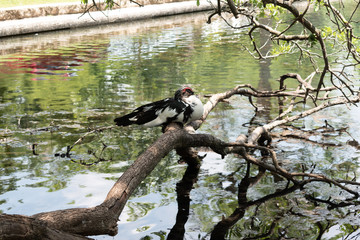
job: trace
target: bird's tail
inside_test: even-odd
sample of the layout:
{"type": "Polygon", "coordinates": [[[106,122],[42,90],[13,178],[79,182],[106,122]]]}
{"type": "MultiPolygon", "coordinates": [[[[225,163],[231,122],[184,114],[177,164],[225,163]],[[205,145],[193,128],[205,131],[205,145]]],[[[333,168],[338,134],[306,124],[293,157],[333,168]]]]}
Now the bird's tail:
{"type": "Polygon", "coordinates": [[[135,121],[130,119],[135,117],[130,114],[129,114],[121,117],[119,117],[114,119],[114,123],[115,121],[116,125],[121,126],[127,126],[135,123],[135,121]]]}

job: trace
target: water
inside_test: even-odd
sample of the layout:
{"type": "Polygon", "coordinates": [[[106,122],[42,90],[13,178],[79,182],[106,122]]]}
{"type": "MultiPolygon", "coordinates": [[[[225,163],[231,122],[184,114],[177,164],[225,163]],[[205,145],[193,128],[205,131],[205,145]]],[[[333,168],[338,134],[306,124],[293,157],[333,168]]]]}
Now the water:
{"type": "MultiPolygon", "coordinates": [[[[204,95],[228,90],[239,84],[248,84],[265,89],[277,88],[276,80],[282,73],[299,72],[305,76],[313,70],[309,65],[289,64],[290,56],[270,61],[255,61],[243,47],[250,43],[242,31],[231,29],[220,20],[206,25],[207,13],[201,13],[126,24],[39,34],[0,40],[2,45],[0,60],[0,209],[2,213],[31,215],[40,212],[75,207],[90,207],[101,203],[116,180],[136,158],[143,151],[161,134],[160,129],[145,129],[138,127],[121,128],[92,135],[81,145],[74,147],[70,158],[64,156],[67,147],[90,129],[112,125],[115,117],[143,104],[170,96],[182,85],[190,85],[200,96],[203,102],[207,100],[204,95]],[[106,160],[95,164],[99,157],[106,160]],[[80,165],[80,161],[86,162],[88,166],[80,165]],[[103,152],[103,143],[108,146],[103,152]]],[[[163,239],[174,225],[177,211],[175,186],[185,172],[186,165],[178,163],[178,157],[171,151],[139,187],[128,202],[120,217],[119,234],[115,239],[163,239]]],[[[236,185],[245,172],[245,161],[229,155],[224,159],[211,152],[203,160],[197,182],[191,192],[191,208],[185,235],[186,240],[206,237],[223,215],[229,216],[237,205],[236,185]]],[[[289,169],[297,169],[303,163],[310,166],[315,160],[319,170],[333,177],[359,176],[359,151],[345,144],[339,148],[330,147],[324,148],[315,144],[293,140],[274,142],[281,150],[279,155],[289,169]]],[[[306,218],[291,217],[278,204],[285,204],[287,200],[268,203],[254,224],[255,209],[250,209],[245,218],[238,223],[229,236],[234,240],[241,232],[256,233],[269,226],[275,215],[282,216],[279,227],[290,229],[298,239],[312,239],[317,234],[311,233],[316,221],[308,221],[313,215],[305,211],[314,211],[322,222],[330,221],[336,230],[328,232],[329,238],[338,234],[338,226],[359,225],[359,221],[347,218],[340,223],[338,214],[332,212],[321,215],[311,206],[306,205],[303,209],[298,209],[306,218]]],[[[248,125],[254,115],[254,110],[245,97],[234,97],[229,104],[221,103],[198,132],[212,133],[226,141],[233,141],[241,133],[246,134],[248,125]]],[[[336,128],[347,126],[350,134],[356,139],[360,140],[359,109],[352,107],[348,110],[341,107],[336,107],[297,122],[307,128],[320,127],[326,119],[336,128]]],[[[250,190],[249,199],[255,199],[273,191],[273,178],[269,175],[255,188],[250,190]]],[[[266,111],[256,117],[255,122],[263,124],[278,113],[273,102],[259,102],[266,111]]],[[[344,143],[352,137],[345,133],[330,140],[338,143],[344,143]]],[[[293,198],[303,199],[301,193],[295,193],[289,197],[289,207],[293,198]]],[[[114,239],[107,236],[98,236],[97,239],[114,239]]]]}

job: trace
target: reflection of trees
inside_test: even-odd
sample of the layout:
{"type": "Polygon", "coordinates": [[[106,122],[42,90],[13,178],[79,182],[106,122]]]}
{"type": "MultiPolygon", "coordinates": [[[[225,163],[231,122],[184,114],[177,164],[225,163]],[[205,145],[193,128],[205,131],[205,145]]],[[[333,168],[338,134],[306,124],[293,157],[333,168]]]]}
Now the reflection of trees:
{"type": "Polygon", "coordinates": [[[190,192],[193,187],[193,185],[196,181],[200,168],[200,163],[201,157],[198,156],[196,151],[192,149],[182,149],[177,152],[182,158],[188,165],[188,166],[184,174],[182,179],[177,183],[176,187],[178,207],[178,212],[176,218],[176,222],[168,234],[167,239],[172,240],[179,240],[183,239],[185,232],[185,225],[188,219],[190,207],[190,192]]]}

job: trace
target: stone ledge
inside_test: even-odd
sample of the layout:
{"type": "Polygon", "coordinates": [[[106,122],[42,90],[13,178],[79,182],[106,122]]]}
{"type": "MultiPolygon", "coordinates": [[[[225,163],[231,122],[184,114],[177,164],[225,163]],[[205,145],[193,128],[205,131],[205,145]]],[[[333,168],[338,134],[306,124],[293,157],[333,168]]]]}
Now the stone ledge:
{"type": "Polygon", "coordinates": [[[0,21],[0,37],[4,37],[49,31],[74,28],[95,26],[98,25],[141,20],[187,13],[189,13],[212,10],[211,4],[206,0],[200,0],[200,4],[198,7],[195,0],[190,1],[174,2],[170,3],[145,5],[144,7],[131,7],[118,9],[104,12],[92,12],[91,15],[87,14],[83,15],[82,13],[74,14],[69,14],[53,16],[38,17],[25,19],[2,21],[0,21]]]}
{"type": "MultiPolygon", "coordinates": [[[[79,3],[70,2],[66,3],[62,3],[46,4],[25,6],[9,8],[0,8],[0,21],[17,20],[27,18],[31,18],[49,16],[53,16],[69,14],[77,14],[82,13],[88,9],[90,5],[86,6],[86,5],[80,3],[80,0],[78,0],[79,3]]],[[[162,4],[165,3],[184,1],[196,1],[194,0],[140,0],[136,2],[142,5],[162,4]]],[[[130,7],[134,7],[139,6],[135,3],[133,3],[128,0],[121,0],[118,5],[114,5],[113,9],[125,8],[130,7]]],[[[105,3],[100,3],[100,10],[106,11],[105,8],[105,3]]],[[[98,11],[98,9],[94,7],[89,10],[92,11],[98,11]]]]}

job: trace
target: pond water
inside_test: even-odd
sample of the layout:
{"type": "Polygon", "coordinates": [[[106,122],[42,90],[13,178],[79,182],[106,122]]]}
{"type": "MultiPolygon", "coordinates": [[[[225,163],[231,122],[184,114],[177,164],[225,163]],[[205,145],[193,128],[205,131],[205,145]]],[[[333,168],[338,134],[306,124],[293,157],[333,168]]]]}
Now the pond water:
{"type": "MultiPolygon", "coordinates": [[[[137,126],[107,131],[86,138],[83,145],[73,147],[71,158],[64,156],[67,146],[71,145],[90,129],[112,125],[115,117],[128,112],[140,105],[171,96],[181,85],[189,85],[199,94],[203,102],[208,101],[204,95],[228,90],[239,84],[248,84],[261,89],[278,89],[278,76],[290,72],[298,72],[305,75],[313,71],[309,64],[299,64],[290,57],[283,57],[273,60],[257,61],[243,48],[250,43],[243,31],[229,28],[221,19],[206,25],[207,13],[199,13],[125,24],[38,34],[0,40],[2,45],[0,62],[0,213],[32,215],[39,212],[76,207],[90,207],[101,203],[114,183],[141,152],[161,134],[160,129],[145,129],[137,126]],[[94,164],[100,158],[106,160],[94,164]],[[108,146],[103,152],[103,143],[108,146]]],[[[162,160],[131,197],[120,217],[118,236],[98,236],[93,238],[100,239],[164,239],[174,225],[178,209],[175,188],[185,171],[187,165],[178,163],[179,157],[173,151],[162,160]]],[[[297,140],[276,142],[281,157],[290,168],[297,168],[301,163],[309,166],[316,164],[319,171],[332,177],[349,179],[359,176],[359,151],[345,143],[353,138],[360,140],[360,109],[351,106],[347,109],[338,106],[295,123],[308,128],[324,126],[324,119],[336,128],[348,127],[347,133],[332,137],[330,141],[344,144],[340,147],[324,147],[310,143],[303,143],[297,140]]],[[[243,160],[230,155],[223,159],[216,154],[208,152],[202,163],[198,179],[191,193],[190,215],[185,227],[185,239],[207,238],[216,223],[224,216],[230,215],[237,205],[237,193],[234,187],[244,174],[246,164],[243,160]]],[[[306,205],[301,213],[304,217],[292,216],[279,206],[301,198],[301,193],[295,193],[290,197],[267,204],[260,216],[254,217],[257,207],[249,211],[246,218],[239,222],[229,234],[229,239],[240,239],[243,234],[254,234],[266,230],[276,216],[282,216],[279,229],[288,229],[296,239],[316,239],[317,222],[328,223],[332,226],[325,236],[329,239],[347,234],[350,227],[360,225],[357,209],[345,218],[340,211],[322,213],[317,209],[306,205]]],[[[272,102],[258,101],[263,110],[254,117],[254,110],[246,97],[233,97],[229,103],[220,103],[198,132],[211,133],[226,141],[234,141],[239,134],[247,133],[249,123],[263,124],[277,115],[278,110],[272,102]]],[[[271,175],[248,194],[250,200],[271,192],[275,183],[271,175]]]]}

